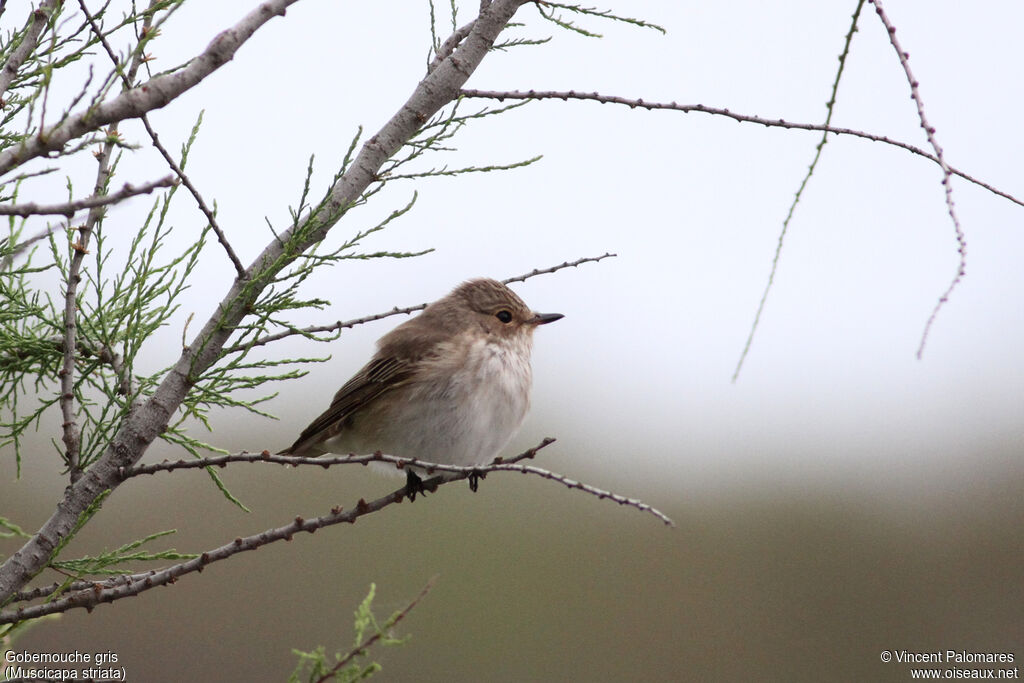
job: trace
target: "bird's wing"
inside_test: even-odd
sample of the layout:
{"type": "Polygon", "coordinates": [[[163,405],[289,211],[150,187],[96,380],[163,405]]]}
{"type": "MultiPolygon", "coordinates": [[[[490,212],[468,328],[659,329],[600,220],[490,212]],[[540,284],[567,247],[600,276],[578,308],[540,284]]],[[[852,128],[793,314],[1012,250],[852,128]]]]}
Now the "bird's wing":
{"type": "Polygon", "coordinates": [[[292,446],[279,453],[286,455],[303,456],[312,447],[326,439],[338,434],[346,419],[379,396],[404,384],[413,376],[415,364],[408,359],[391,356],[382,356],[372,360],[358,372],[336,393],[329,408],[306,427],[292,446]]]}

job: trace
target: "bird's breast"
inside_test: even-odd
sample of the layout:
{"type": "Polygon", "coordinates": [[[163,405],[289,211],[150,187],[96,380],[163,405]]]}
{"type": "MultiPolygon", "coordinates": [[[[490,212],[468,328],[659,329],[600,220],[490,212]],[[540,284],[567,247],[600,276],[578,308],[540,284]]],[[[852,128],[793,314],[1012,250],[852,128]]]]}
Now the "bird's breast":
{"type": "Polygon", "coordinates": [[[509,340],[498,341],[478,339],[469,343],[457,364],[433,369],[412,391],[401,420],[418,423],[417,435],[409,445],[409,451],[418,451],[414,457],[452,464],[467,465],[489,463],[508,442],[520,425],[529,407],[529,394],[532,382],[529,344],[518,344],[509,340]]]}

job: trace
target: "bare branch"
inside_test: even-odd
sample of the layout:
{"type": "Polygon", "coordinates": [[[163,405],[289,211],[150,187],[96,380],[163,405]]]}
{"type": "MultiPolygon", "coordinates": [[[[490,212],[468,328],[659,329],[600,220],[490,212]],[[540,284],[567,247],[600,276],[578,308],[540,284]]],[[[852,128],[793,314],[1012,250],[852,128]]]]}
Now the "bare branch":
{"type": "Polygon", "coordinates": [[[43,28],[49,21],[54,10],[64,0],[44,0],[32,13],[32,22],[28,28],[21,43],[11,55],[0,71],[0,94],[6,92],[12,81],[17,75],[18,71],[37,46],[39,37],[43,28]]]}
{"type": "Polygon", "coordinates": [[[396,307],[392,310],[355,319],[347,321],[338,321],[329,325],[311,326],[299,329],[291,329],[265,336],[248,343],[234,345],[225,348],[224,354],[236,353],[253,347],[262,346],[291,336],[300,335],[307,337],[313,337],[317,334],[335,332],[397,315],[410,314],[424,309],[429,304],[424,303],[402,308],[396,307]]]}
{"type": "MultiPolygon", "coordinates": [[[[534,100],[546,99],[595,101],[601,103],[610,103],[651,110],[672,110],[686,113],[695,112],[727,117],[740,122],[753,123],[769,127],[815,131],[856,137],[897,147],[941,165],[939,158],[923,149],[908,143],[854,129],[818,124],[802,123],[736,113],[727,109],[708,107],[701,104],[691,105],[679,104],[675,102],[665,103],[602,95],[595,92],[588,93],[572,91],[491,91],[462,89],[462,97],[503,100],[507,99],[534,100]]],[[[945,165],[950,173],[981,187],[1020,206],[1024,206],[1024,201],[1014,196],[951,166],[945,165]]]]}
{"type": "Polygon", "coordinates": [[[228,241],[226,235],[217,221],[213,212],[203,198],[198,189],[160,142],[157,134],[151,125],[146,114],[139,117],[151,139],[153,145],[163,157],[165,161],[193,197],[198,207],[204,215],[222,247],[235,268],[238,277],[245,277],[245,269],[237,255],[228,241]]]}
{"type": "MultiPolygon", "coordinates": [[[[151,125],[145,113],[140,118],[154,146],[177,177],[192,195],[233,265],[239,278],[245,275],[244,267],[228,241],[225,234],[199,191],[162,144],[157,134],[151,125]]],[[[126,91],[131,89],[132,83],[129,76],[120,71],[118,60],[109,43],[85,4],[85,0],[79,0],[80,7],[85,15],[93,33],[102,44],[121,77],[126,91]]],[[[143,26],[144,32],[150,28],[153,14],[147,14],[143,26]]]]}
{"type": "Polygon", "coordinates": [[[77,580],[68,585],[58,582],[15,593],[10,600],[10,603],[31,601],[47,597],[62,589],[69,593],[91,589],[98,583],[108,587],[127,584],[143,580],[153,574],[152,570],[145,572],[113,576],[100,581],[82,580],[77,580]]]}
{"type": "Polygon", "coordinates": [[[33,177],[37,177],[55,172],[59,170],[57,167],[47,167],[39,170],[21,173],[1,181],[0,182],[0,187],[19,182],[33,177]]]}
{"type": "MultiPolygon", "coordinates": [[[[402,308],[396,307],[392,310],[347,321],[338,321],[332,324],[291,329],[265,336],[248,343],[240,344],[225,348],[224,354],[235,353],[255,347],[265,345],[291,336],[300,335],[306,337],[313,337],[318,334],[336,332],[397,315],[407,315],[424,309],[429,304],[424,303],[402,308]]],[[[607,253],[597,257],[585,257],[572,262],[567,262],[545,269],[536,269],[526,274],[501,280],[505,285],[514,282],[521,282],[538,275],[553,273],[564,268],[575,267],[588,262],[596,262],[618,255],[607,253]]]]}
{"type": "MultiPolygon", "coordinates": [[[[11,597],[10,602],[26,602],[49,596],[61,588],[63,584],[55,581],[54,583],[44,586],[37,587],[30,590],[17,592],[11,597]]],[[[70,586],[70,590],[81,590],[89,587],[92,582],[84,581],[76,581],[70,586]]]]}
{"type": "MultiPolygon", "coordinates": [[[[94,582],[76,582],[68,594],[40,605],[26,606],[0,612],[0,624],[18,622],[81,607],[90,610],[97,605],[136,595],[158,586],[174,583],[181,576],[201,571],[208,565],[277,541],[290,540],[298,532],[313,533],[317,530],[342,523],[354,523],[359,518],[403,501],[407,494],[404,486],[369,503],[361,498],[354,508],[346,511],[340,506],[333,507],[328,514],[310,519],[297,517],[289,524],[246,537],[240,537],[231,542],[203,553],[197,557],[166,568],[94,582]]],[[[423,462],[419,460],[383,455],[312,458],[243,453],[188,461],[169,462],[133,467],[123,471],[124,478],[163,471],[225,465],[231,462],[267,462],[285,465],[314,465],[324,467],[345,464],[362,464],[375,461],[392,463],[399,467],[416,466],[428,472],[442,472],[422,482],[425,489],[434,492],[442,485],[474,476],[481,477],[492,471],[512,471],[540,476],[603,499],[607,499],[652,514],[668,526],[674,526],[672,520],[656,509],[639,501],[593,487],[538,467],[515,464],[519,460],[532,457],[540,450],[555,440],[547,438],[533,448],[508,460],[474,468],[423,462]]],[[[47,587],[18,594],[28,600],[53,594],[47,587]]]]}
{"type": "Polygon", "coordinates": [[[546,437],[538,445],[511,458],[503,459],[497,457],[492,465],[476,467],[466,467],[429,463],[424,461],[381,454],[330,456],[313,457],[272,454],[268,451],[257,453],[247,452],[187,460],[167,461],[123,468],[120,475],[123,480],[138,476],[187,469],[201,469],[209,467],[226,467],[229,463],[242,462],[252,463],[257,462],[290,466],[311,465],[326,469],[335,465],[358,464],[363,465],[373,462],[388,462],[401,466],[409,465],[419,467],[432,474],[434,470],[469,474],[482,471],[489,466],[514,464],[524,459],[533,458],[537,452],[555,442],[554,438],[546,437]]]}
{"type": "MultiPolygon", "coordinates": [[[[70,246],[74,252],[70,260],[65,286],[64,311],[63,362],[58,374],[60,381],[60,394],[59,403],[62,416],[62,440],[65,446],[64,459],[67,465],[72,484],[79,480],[83,472],[80,465],[80,450],[81,432],[76,420],[77,409],[75,403],[75,356],[77,341],[78,286],[81,280],[80,269],[85,256],[88,252],[89,239],[93,229],[103,215],[102,207],[97,206],[90,209],[86,222],[77,228],[79,233],[78,240],[70,246]]],[[[105,143],[97,157],[98,165],[93,196],[100,196],[104,193],[110,175],[110,155],[114,146],[112,140],[105,143]]]]}
{"type": "Polygon", "coordinates": [[[65,227],[63,223],[58,223],[53,225],[49,225],[43,230],[14,246],[10,252],[6,254],[4,258],[0,263],[0,270],[6,270],[18,256],[37,242],[47,238],[61,228],[65,227]]]}
{"type": "MultiPolygon", "coordinates": [[[[785,218],[779,235],[768,278],[764,289],[747,338],[733,374],[731,381],[736,382],[753,342],[769,295],[774,283],[785,238],[797,206],[816,168],[824,147],[828,140],[828,132],[824,132],[818,145],[813,159],[796,193],[785,218]]],[[[864,0],[859,0],[852,17],[850,27],[846,35],[843,50],[839,56],[839,64],[833,84],[830,98],[826,105],[827,111],[824,126],[830,126],[839,85],[845,66],[853,36],[856,31],[864,0]]]]}
{"type": "Polygon", "coordinates": [[[935,128],[929,124],[925,114],[923,102],[918,88],[919,83],[913,74],[909,62],[909,53],[903,50],[896,36],[896,29],[884,11],[881,0],[867,0],[874,4],[876,13],[886,29],[891,43],[897,54],[911,89],[911,95],[916,105],[921,127],[925,131],[928,141],[935,153],[934,158],[941,167],[943,174],[942,182],[947,210],[953,224],[959,258],[956,272],[949,285],[939,298],[925,324],[917,351],[917,358],[921,359],[932,326],[939,312],[965,275],[966,269],[966,239],[956,212],[952,192],[951,177],[954,173],[961,175],[949,166],[944,159],[943,152],[935,136],[935,128]]]}
{"type": "MultiPolygon", "coordinates": [[[[177,181],[171,176],[167,176],[158,180],[136,187],[127,182],[119,191],[112,194],[96,195],[59,204],[43,205],[32,203],[0,205],[0,215],[30,216],[37,215],[63,215],[70,219],[78,211],[95,208],[117,203],[134,196],[150,193],[157,188],[168,187],[175,185],[177,181]]],[[[24,248],[19,244],[14,251],[19,252],[24,248]]],[[[53,233],[51,228],[44,236],[53,233]]],[[[41,238],[35,237],[29,241],[34,241],[41,238]]]]}
{"type": "Polygon", "coordinates": [[[432,72],[443,60],[448,58],[459,44],[467,37],[474,27],[476,19],[458,29],[450,35],[437,51],[437,54],[428,67],[428,73],[432,72]]]}
{"type": "MultiPolygon", "coordinates": [[[[79,233],[78,242],[71,244],[74,253],[70,259],[65,290],[63,363],[59,373],[61,392],[59,401],[62,417],[62,440],[65,445],[65,459],[72,484],[76,483],[83,474],[80,458],[81,431],[75,418],[77,411],[75,404],[75,357],[78,346],[76,338],[77,334],[78,289],[81,265],[87,252],[91,235],[105,214],[102,203],[90,207],[86,222],[77,228],[79,233]]],[[[112,172],[111,155],[117,143],[118,128],[116,123],[109,127],[106,140],[97,154],[97,170],[93,197],[100,197],[106,194],[112,172]]],[[[127,91],[131,81],[136,75],[143,61],[143,54],[139,51],[133,55],[125,81],[127,91]]],[[[92,23],[92,18],[88,13],[83,0],[80,7],[92,23]]],[[[131,380],[121,376],[122,386],[131,380]]],[[[116,353],[111,358],[120,358],[116,353]]]]}
{"type": "Polygon", "coordinates": [[[378,453],[366,455],[299,457],[283,455],[273,455],[266,451],[262,453],[243,453],[190,460],[169,461],[126,468],[122,473],[124,480],[136,476],[185,469],[194,469],[210,467],[223,467],[233,462],[258,462],[292,466],[318,466],[326,469],[335,465],[364,464],[372,462],[386,462],[394,464],[400,469],[408,466],[415,467],[429,474],[440,472],[457,475],[454,479],[445,479],[442,483],[498,471],[512,471],[536,475],[562,484],[569,488],[580,490],[602,499],[606,498],[651,514],[670,526],[675,526],[668,517],[659,511],[637,500],[624,497],[568,478],[564,476],[538,467],[518,464],[520,460],[533,458],[539,450],[555,442],[554,438],[545,438],[539,445],[509,459],[496,458],[491,464],[473,467],[434,463],[412,458],[405,458],[378,453]]]}
{"type": "Polygon", "coordinates": [[[518,276],[505,279],[501,282],[506,285],[515,282],[522,282],[532,277],[544,274],[550,274],[569,267],[577,267],[582,264],[592,262],[598,262],[607,258],[614,258],[618,254],[607,253],[596,257],[584,257],[572,262],[567,262],[545,269],[535,269],[528,273],[518,276]]]}
{"type": "MultiPolygon", "coordinates": [[[[39,605],[27,606],[0,612],[0,623],[14,623],[80,607],[90,610],[97,605],[140,594],[155,587],[172,583],[182,576],[202,570],[210,564],[227,559],[238,553],[256,549],[273,542],[292,539],[295,534],[301,532],[313,533],[317,530],[342,523],[354,523],[358,518],[403,501],[406,495],[404,487],[368,503],[361,498],[354,508],[347,511],[336,505],[328,514],[308,520],[298,516],[289,524],[246,537],[240,537],[231,542],[203,553],[197,557],[163,569],[91,583],[86,589],[70,592],[64,596],[39,605]]],[[[468,473],[446,473],[425,481],[424,485],[434,490],[445,483],[470,477],[468,473]]]]}
{"type": "Polygon", "coordinates": [[[33,136],[18,146],[0,153],[0,174],[5,173],[29,160],[61,149],[69,141],[113,123],[132,118],[166,105],[183,93],[196,85],[233,58],[238,49],[274,16],[284,15],[286,8],[299,0],[266,0],[234,26],[218,34],[205,49],[182,69],[155,77],[106,102],[100,103],[65,119],[33,136]]]}

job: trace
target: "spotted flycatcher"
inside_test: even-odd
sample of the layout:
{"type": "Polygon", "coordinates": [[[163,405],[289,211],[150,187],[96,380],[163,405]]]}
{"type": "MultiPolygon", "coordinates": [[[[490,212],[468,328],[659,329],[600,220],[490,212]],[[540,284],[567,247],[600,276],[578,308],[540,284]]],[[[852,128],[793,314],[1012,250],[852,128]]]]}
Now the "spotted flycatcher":
{"type": "MultiPolygon", "coordinates": [[[[336,393],[329,408],[313,421],[283,454],[312,457],[326,453],[347,454],[371,454],[375,452],[432,462],[468,466],[490,463],[518,429],[528,408],[532,376],[530,358],[535,327],[561,319],[562,314],[541,314],[531,311],[521,299],[505,285],[492,279],[475,279],[459,285],[452,292],[379,339],[376,355],[336,393]]],[[[420,479],[410,467],[406,469],[410,499],[423,490],[420,479]]],[[[475,476],[469,481],[475,491],[475,476]]]]}

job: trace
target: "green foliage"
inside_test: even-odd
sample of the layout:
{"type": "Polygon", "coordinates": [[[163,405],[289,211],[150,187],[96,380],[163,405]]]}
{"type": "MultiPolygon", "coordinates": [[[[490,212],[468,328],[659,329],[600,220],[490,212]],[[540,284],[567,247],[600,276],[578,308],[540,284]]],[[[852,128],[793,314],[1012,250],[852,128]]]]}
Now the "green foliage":
{"type": "MultiPolygon", "coordinates": [[[[141,539],[125,544],[114,550],[101,553],[94,557],[90,556],[69,560],[51,562],[51,567],[59,569],[72,576],[65,584],[70,585],[70,581],[82,578],[106,575],[119,575],[129,572],[132,568],[123,566],[131,563],[164,560],[182,560],[193,559],[199,555],[180,553],[172,549],[153,553],[141,550],[141,546],[161,537],[176,533],[176,530],[167,530],[151,534],[141,539]]],[[[63,591],[58,590],[57,594],[63,591]]]]}
{"type": "Polygon", "coordinates": [[[382,666],[376,662],[363,663],[355,660],[367,658],[369,646],[379,643],[386,646],[402,645],[409,641],[410,636],[398,638],[391,634],[390,630],[409,610],[396,612],[381,625],[371,610],[376,588],[372,583],[368,593],[355,612],[354,629],[354,648],[346,652],[340,651],[333,653],[333,660],[327,656],[324,646],[320,646],[309,652],[294,649],[293,653],[298,657],[297,666],[288,679],[288,683],[322,683],[328,681],[343,683],[364,680],[381,670],[382,666]]]}
{"type": "MultiPolygon", "coordinates": [[[[38,48],[30,52],[3,95],[3,106],[0,110],[0,152],[19,144],[40,131],[38,121],[47,126],[61,122],[86,99],[91,107],[102,101],[116,83],[116,68],[88,94],[95,80],[91,71],[76,94],[57,116],[46,114],[50,91],[56,79],[66,72],[70,79],[80,78],[80,73],[65,68],[88,59],[94,53],[99,40],[91,32],[87,23],[66,18],[75,3],[59,2],[46,20],[38,37],[38,48]],[[18,131],[19,124],[25,127],[18,131]]],[[[148,15],[163,13],[164,18],[184,0],[161,0],[143,8],[125,13],[104,30],[105,36],[114,36],[135,28],[148,15]]],[[[24,42],[36,16],[31,13],[22,29],[7,32],[0,40],[0,63],[7,64],[10,58],[24,42]]],[[[62,153],[69,154],[86,149],[103,138],[99,135],[87,135],[62,153]]],[[[141,52],[150,37],[144,36],[139,40],[135,51],[141,52]]],[[[106,12],[108,5],[104,3],[94,15],[100,20],[106,12]]]]}
{"type": "Polygon", "coordinates": [[[600,10],[584,7],[580,5],[549,2],[545,0],[545,2],[535,4],[540,15],[545,19],[564,29],[577,33],[586,37],[600,38],[601,34],[589,31],[558,13],[558,9],[571,14],[609,20],[658,31],[664,35],[667,31],[661,26],[644,20],[617,15],[608,10],[600,10]]]}
{"type": "Polygon", "coordinates": [[[20,528],[21,527],[4,517],[0,517],[0,528],[8,530],[6,531],[0,531],[0,538],[10,538],[14,537],[25,538],[30,538],[30,535],[20,528]]]}
{"type": "MultiPolygon", "coordinates": [[[[115,249],[109,245],[102,217],[93,228],[92,260],[83,262],[77,300],[75,381],[73,391],[81,435],[80,467],[84,469],[100,457],[124,416],[139,397],[151,394],[164,372],[148,375],[135,372],[137,357],[145,341],[158,329],[165,326],[178,309],[177,300],[187,288],[187,281],[196,266],[206,231],[182,251],[165,257],[167,239],[171,232],[166,216],[177,188],[173,188],[155,201],[115,264],[115,249]]],[[[13,443],[20,466],[22,438],[29,427],[37,425],[44,411],[59,401],[59,377],[63,357],[64,323],[63,301],[57,302],[47,290],[50,283],[28,277],[43,271],[56,271],[65,282],[71,277],[70,262],[79,247],[76,231],[51,232],[48,237],[50,263],[36,268],[37,250],[17,258],[21,227],[11,220],[7,239],[0,245],[0,259],[10,259],[11,266],[0,271],[0,292],[13,303],[0,314],[0,407],[12,416],[0,421],[0,446],[13,443]],[[35,406],[22,410],[18,400],[29,377],[34,378],[35,406]]],[[[117,227],[118,237],[125,233],[122,225],[117,227]]]]}
{"type": "Polygon", "coordinates": [[[50,554],[50,566],[54,561],[64,549],[74,538],[88,522],[101,508],[103,503],[110,494],[110,490],[108,488],[95,498],[92,502],[78,517],[75,524],[68,534],[62,537],[60,541],[50,554]]]}
{"type": "Polygon", "coordinates": [[[454,176],[463,174],[507,170],[528,166],[540,160],[541,156],[501,165],[472,166],[450,169],[446,166],[402,173],[397,173],[398,169],[408,166],[430,152],[456,152],[456,148],[447,145],[469,122],[504,113],[528,104],[528,100],[496,107],[486,107],[470,114],[459,114],[460,107],[464,101],[460,98],[434,116],[403,146],[402,150],[385,164],[378,175],[382,184],[397,179],[412,179],[436,176],[454,176]]]}

